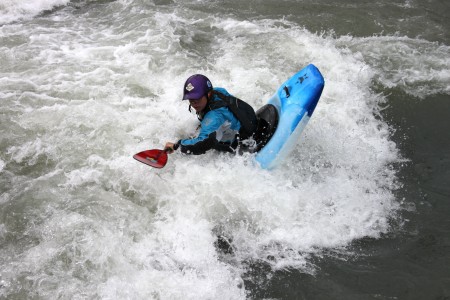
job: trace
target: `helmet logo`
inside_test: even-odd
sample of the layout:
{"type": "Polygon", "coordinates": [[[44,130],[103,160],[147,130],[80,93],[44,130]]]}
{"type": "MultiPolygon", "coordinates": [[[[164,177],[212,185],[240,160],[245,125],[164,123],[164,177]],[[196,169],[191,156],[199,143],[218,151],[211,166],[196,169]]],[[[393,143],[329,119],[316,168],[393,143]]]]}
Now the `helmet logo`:
{"type": "Polygon", "coordinates": [[[193,90],[194,90],[194,86],[190,83],[186,86],[186,90],[189,92],[193,90]]]}

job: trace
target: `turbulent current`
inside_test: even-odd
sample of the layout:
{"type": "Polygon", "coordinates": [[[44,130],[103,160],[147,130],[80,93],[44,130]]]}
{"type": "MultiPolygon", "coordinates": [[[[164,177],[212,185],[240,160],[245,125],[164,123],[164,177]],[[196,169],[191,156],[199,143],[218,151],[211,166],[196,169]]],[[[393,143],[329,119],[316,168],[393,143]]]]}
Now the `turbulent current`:
{"type": "Polygon", "coordinates": [[[264,8],[259,1],[253,1],[244,9],[241,3],[213,1],[84,1],[42,0],[33,2],[0,0],[0,299],[249,299],[280,271],[293,270],[316,277],[321,271],[317,261],[333,258],[347,260],[359,255],[351,244],[361,239],[379,239],[408,223],[400,212],[414,210],[414,206],[396,192],[403,187],[397,172],[408,161],[392,138],[395,129],[385,121],[381,111],[390,105],[387,97],[392,89],[419,99],[441,93],[449,95],[449,47],[442,43],[417,37],[383,33],[359,37],[328,30],[315,31],[299,20],[282,13],[283,5],[302,6],[300,1],[280,1],[280,7],[264,8]],[[311,62],[321,70],[326,82],[322,97],[294,152],[280,167],[272,171],[263,170],[255,164],[253,155],[222,154],[210,152],[202,156],[171,155],[165,168],[158,170],[133,161],[132,154],[147,149],[162,148],[165,143],[195,134],[198,121],[181,99],[184,80],[193,73],[206,74],[215,86],[223,87],[256,108],[261,107],[287,78],[311,62]],[[252,9],[267,10],[267,15],[252,16],[252,9]]]}

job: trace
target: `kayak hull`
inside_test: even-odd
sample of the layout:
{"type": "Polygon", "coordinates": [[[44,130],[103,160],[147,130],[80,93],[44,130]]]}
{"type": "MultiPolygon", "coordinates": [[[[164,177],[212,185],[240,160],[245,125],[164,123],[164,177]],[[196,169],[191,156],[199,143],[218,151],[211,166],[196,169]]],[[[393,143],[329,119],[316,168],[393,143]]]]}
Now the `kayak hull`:
{"type": "Polygon", "coordinates": [[[257,163],[264,169],[272,169],[281,163],[292,151],[296,145],[300,136],[312,115],[322,93],[324,86],[324,79],[319,70],[312,63],[298,72],[280,86],[274,95],[269,99],[268,104],[273,105],[276,109],[278,113],[278,123],[275,131],[273,135],[264,147],[257,153],[256,158],[257,163]]]}

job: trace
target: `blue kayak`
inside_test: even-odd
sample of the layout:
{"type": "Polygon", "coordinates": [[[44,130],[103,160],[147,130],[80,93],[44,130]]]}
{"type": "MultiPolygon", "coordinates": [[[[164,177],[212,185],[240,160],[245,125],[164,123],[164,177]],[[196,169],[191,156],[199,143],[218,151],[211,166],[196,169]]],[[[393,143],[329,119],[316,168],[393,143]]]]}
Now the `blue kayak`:
{"type": "Polygon", "coordinates": [[[268,103],[256,112],[258,119],[258,129],[255,138],[258,145],[258,152],[256,155],[256,160],[261,167],[265,169],[270,169],[275,167],[289,155],[297,143],[302,132],[310,118],[320,98],[324,85],[324,79],[319,70],[314,65],[310,64],[283,83],[273,96],[269,99],[268,103]]]}

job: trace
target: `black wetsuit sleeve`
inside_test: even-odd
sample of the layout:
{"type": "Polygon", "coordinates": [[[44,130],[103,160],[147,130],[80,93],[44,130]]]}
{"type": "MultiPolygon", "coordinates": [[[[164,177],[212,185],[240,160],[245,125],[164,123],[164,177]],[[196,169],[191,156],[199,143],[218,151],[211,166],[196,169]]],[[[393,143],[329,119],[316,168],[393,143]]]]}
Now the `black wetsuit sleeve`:
{"type": "Polygon", "coordinates": [[[215,131],[211,133],[210,132],[209,136],[205,139],[194,144],[190,145],[182,145],[181,140],[176,144],[180,146],[179,147],[181,152],[186,154],[190,154],[197,155],[203,154],[207,151],[214,148],[217,142],[216,136],[216,132],[215,131]]]}

